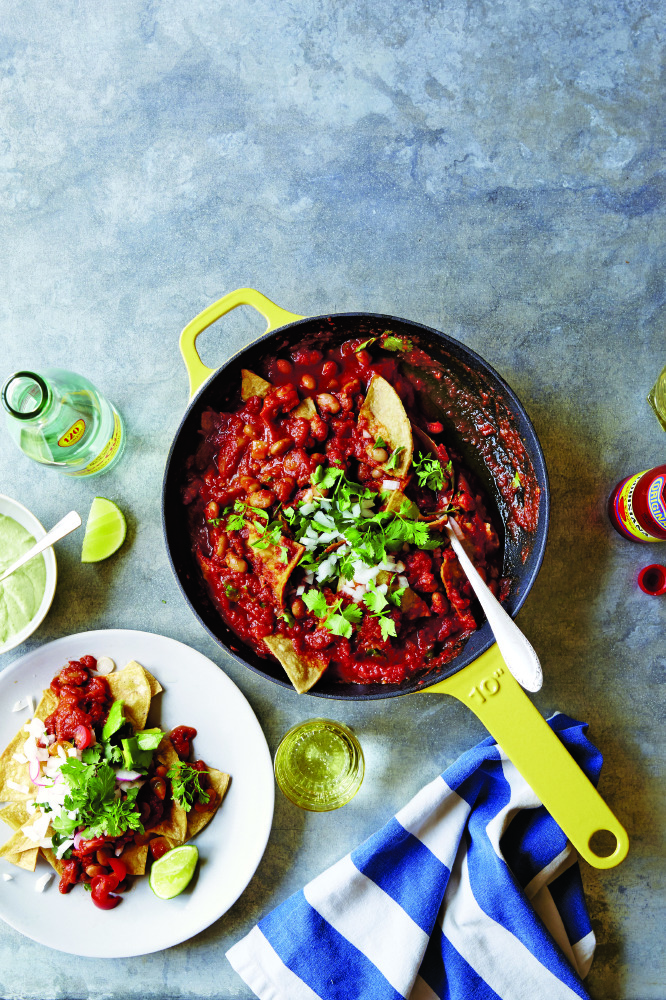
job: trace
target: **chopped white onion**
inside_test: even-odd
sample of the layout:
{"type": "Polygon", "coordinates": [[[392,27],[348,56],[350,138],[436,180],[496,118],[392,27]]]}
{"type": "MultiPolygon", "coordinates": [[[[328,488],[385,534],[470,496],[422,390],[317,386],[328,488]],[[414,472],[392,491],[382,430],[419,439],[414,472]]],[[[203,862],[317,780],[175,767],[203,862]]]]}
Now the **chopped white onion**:
{"type": "Polygon", "coordinates": [[[369,439],[371,439],[372,435],[366,430],[365,429],[362,433],[364,438],[369,439]]]}
{"type": "Polygon", "coordinates": [[[12,779],[7,779],[7,786],[12,789],[22,794],[29,794],[30,789],[27,785],[21,784],[17,782],[12,779]]]}
{"type": "Polygon", "coordinates": [[[12,756],[13,760],[20,764],[24,764],[28,763],[28,757],[23,753],[19,752],[15,752],[12,756]]]}
{"type": "Polygon", "coordinates": [[[35,891],[41,893],[45,891],[52,881],[54,877],[54,873],[46,873],[39,878],[35,884],[35,891]]]}
{"type": "Polygon", "coordinates": [[[14,876],[9,873],[4,872],[6,873],[2,873],[2,877],[4,881],[9,881],[13,880],[14,876]]]}
{"type": "Polygon", "coordinates": [[[400,482],[396,480],[383,480],[382,485],[382,490],[393,491],[399,489],[400,485],[400,482]]]}
{"type": "Polygon", "coordinates": [[[28,698],[24,697],[15,702],[12,708],[12,712],[17,712],[22,710],[28,707],[28,698]]]}
{"type": "Polygon", "coordinates": [[[144,776],[140,772],[133,770],[128,770],[118,769],[115,773],[116,782],[117,781],[121,782],[134,781],[144,776]]]}

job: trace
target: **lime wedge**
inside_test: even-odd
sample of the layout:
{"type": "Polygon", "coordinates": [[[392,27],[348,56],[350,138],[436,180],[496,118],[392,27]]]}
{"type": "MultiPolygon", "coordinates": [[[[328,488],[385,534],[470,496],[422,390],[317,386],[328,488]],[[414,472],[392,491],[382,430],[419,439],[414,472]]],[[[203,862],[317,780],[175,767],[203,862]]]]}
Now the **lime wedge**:
{"type": "Polygon", "coordinates": [[[102,497],[95,497],[88,516],[82,548],[81,559],[82,563],[93,563],[106,559],[119,549],[126,537],[126,522],[122,511],[111,501],[102,497]]]}
{"type": "Polygon", "coordinates": [[[198,860],[198,848],[189,844],[175,847],[168,851],[153,863],[149,880],[150,887],[157,896],[162,899],[170,899],[181,893],[192,879],[198,860]]]}

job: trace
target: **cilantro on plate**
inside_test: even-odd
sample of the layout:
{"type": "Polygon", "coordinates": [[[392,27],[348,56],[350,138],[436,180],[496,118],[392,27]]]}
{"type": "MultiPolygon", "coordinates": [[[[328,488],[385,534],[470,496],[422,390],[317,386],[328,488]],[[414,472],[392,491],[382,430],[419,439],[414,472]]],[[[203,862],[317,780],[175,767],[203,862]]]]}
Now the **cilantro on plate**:
{"type": "Polygon", "coordinates": [[[206,772],[199,771],[183,761],[180,761],[169,769],[166,776],[171,781],[171,789],[174,800],[178,802],[185,811],[189,812],[195,804],[195,801],[206,805],[210,799],[210,794],[201,787],[201,774],[206,772]]]}

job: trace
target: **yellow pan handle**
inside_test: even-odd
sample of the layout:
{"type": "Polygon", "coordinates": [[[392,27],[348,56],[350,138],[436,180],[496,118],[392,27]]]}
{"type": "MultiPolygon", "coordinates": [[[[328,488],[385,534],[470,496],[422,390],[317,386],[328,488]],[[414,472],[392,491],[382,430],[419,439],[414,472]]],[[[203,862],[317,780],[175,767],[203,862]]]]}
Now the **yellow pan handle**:
{"type": "Polygon", "coordinates": [[[188,372],[191,398],[205,381],[216,371],[203,364],[195,347],[197,337],[214,322],[235,308],[241,305],[249,305],[255,308],[268,322],[265,333],[304,317],[287,311],[278,306],[261,293],[251,288],[241,288],[229,293],[205,309],[184,328],[180,336],[179,346],[188,372]]]}
{"type": "Polygon", "coordinates": [[[453,696],[466,705],[476,714],[531,787],[582,857],[593,867],[605,869],[615,867],[626,857],[629,847],[628,835],[605,802],[510,673],[496,645],[467,667],[443,681],[424,690],[424,694],[443,693],[453,696]],[[597,855],[590,846],[591,837],[599,831],[611,831],[616,841],[614,852],[605,857],[597,855]]]}

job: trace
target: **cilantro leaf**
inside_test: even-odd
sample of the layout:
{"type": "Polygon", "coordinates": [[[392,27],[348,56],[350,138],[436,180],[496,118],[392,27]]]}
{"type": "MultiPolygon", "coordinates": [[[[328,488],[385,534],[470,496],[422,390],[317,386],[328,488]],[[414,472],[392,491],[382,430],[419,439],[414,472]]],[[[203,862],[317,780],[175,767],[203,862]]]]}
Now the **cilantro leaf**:
{"type": "Polygon", "coordinates": [[[210,795],[201,785],[201,775],[210,773],[206,771],[199,771],[183,761],[179,761],[167,771],[166,777],[170,780],[172,795],[185,811],[189,812],[195,804],[195,800],[203,804],[209,803],[210,795]]]}
{"type": "Polygon", "coordinates": [[[379,618],[382,637],[385,641],[390,637],[397,637],[396,628],[394,620],[386,615],[379,618]]]}
{"type": "Polygon", "coordinates": [[[62,763],[60,770],[68,785],[68,791],[64,799],[63,811],[51,821],[55,832],[68,838],[83,824],[86,839],[101,835],[118,836],[130,829],[144,832],[140,816],[135,804],[138,788],[128,789],[124,798],[116,796],[117,786],[114,769],[106,762],[88,764],[71,756],[62,763]]]}
{"type": "Polygon", "coordinates": [[[328,607],[325,596],[322,592],[313,589],[303,593],[303,599],[308,609],[319,618],[323,618],[327,613],[328,607]]]}
{"type": "Polygon", "coordinates": [[[413,346],[410,340],[405,337],[400,337],[393,335],[392,331],[387,331],[385,332],[390,335],[384,338],[381,346],[390,351],[398,351],[407,352],[412,350],[413,346]]]}
{"type": "Polygon", "coordinates": [[[398,464],[399,458],[400,453],[405,450],[405,446],[399,446],[394,449],[386,463],[386,469],[396,469],[398,464]]]}
{"type": "Polygon", "coordinates": [[[388,600],[376,587],[372,580],[367,583],[367,592],[363,595],[363,600],[366,606],[373,612],[378,613],[388,606],[388,600]]]}
{"type": "Polygon", "coordinates": [[[517,488],[522,485],[522,482],[520,474],[517,470],[512,481],[512,487],[513,485],[516,489],[517,488]]]}
{"type": "Polygon", "coordinates": [[[444,470],[439,460],[429,455],[420,453],[417,459],[413,461],[413,467],[418,479],[419,485],[427,488],[433,491],[438,491],[442,489],[445,479],[444,470]]]}

